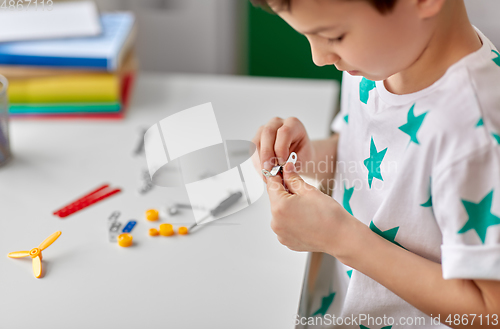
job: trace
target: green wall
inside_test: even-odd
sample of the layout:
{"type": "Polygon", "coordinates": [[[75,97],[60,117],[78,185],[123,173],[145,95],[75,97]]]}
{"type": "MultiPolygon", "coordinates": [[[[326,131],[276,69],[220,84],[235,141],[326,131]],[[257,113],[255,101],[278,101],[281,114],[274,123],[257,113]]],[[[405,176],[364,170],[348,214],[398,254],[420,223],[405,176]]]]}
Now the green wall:
{"type": "Polygon", "coordinates": [[[309,44],[306,38],[295,31],[278,16],[267,12],[260,8],[254,7],[248,0],[248,64],[247,71],[249,75],[256,76],[289,77],[327,79],[332,79],[341,80],[341,72],[337,70],[333,65],[321,67],[317,67],[313,63],[309,44]]]}

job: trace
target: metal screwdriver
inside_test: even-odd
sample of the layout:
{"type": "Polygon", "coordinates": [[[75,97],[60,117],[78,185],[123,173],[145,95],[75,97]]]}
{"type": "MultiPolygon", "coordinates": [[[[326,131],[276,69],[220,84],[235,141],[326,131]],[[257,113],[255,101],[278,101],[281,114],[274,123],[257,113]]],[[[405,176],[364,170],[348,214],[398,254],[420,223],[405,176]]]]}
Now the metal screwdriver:
{"type": "Polygon", "coordinates": [[[200,223],[206,219],[212,216],[216,216],[226,210],[237,202],[242,196],[242,192],[239,191],[232,194],[227,198],[220,203],[217,207],[211,210],[210,211],[207,215],[200,220],[196,222],[190,227],[189,227],[188,231],[190,231],[200,223]]]}

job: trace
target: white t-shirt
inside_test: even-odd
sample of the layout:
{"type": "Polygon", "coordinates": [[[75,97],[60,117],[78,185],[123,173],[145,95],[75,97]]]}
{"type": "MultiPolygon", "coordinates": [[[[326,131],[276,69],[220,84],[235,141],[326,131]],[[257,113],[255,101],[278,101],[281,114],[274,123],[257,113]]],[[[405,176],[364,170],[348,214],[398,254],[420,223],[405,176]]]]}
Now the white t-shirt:
{"type": "MultiPolygon", "coordinates": [[[[428,88],[412,94],[396,95],[386,90],[383,81],[374,82],[358,76],[343,75],[341,108],[332,125],[332,130],[340,133],[333,198],[358,219],[384,238],[418,255],[441,264],[444,278],[485,279],[500,280],[500,55],[493,45],[477,28],[476,30],[483,44],[479,50],[465,57],[450,67],[444,76],[428,88]]],[[[341,318],[345,328],[390,329],[389,317],[393,318],[392,328],[445,328],[445,325],[431,324],[430,318],[378,283],[365,275],[342,264],[332,257],[324,255],[308,316],[323,317],[323,327],[330,328],[327,315],[341,318]],[[345,326],[345,320],[352,322],[354,316],[354,326],[345,326]],[[363,314],[372,320],[358,321],[363,314]]]]}

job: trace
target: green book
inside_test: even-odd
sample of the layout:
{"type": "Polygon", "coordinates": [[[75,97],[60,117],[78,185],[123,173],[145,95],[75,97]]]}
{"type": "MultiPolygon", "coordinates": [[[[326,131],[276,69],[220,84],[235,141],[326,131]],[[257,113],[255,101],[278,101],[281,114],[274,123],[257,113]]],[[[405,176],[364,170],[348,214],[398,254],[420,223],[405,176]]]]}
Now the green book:
{"type": "Polygon", "coordinates": [[[54,114],[77,113],[115,113],[120,111],[122,105],[118,102],[106,102],[104,103],[64,103],[22,104],[10,104],[9,111],[10,115],[43,114],[54,114]]]}

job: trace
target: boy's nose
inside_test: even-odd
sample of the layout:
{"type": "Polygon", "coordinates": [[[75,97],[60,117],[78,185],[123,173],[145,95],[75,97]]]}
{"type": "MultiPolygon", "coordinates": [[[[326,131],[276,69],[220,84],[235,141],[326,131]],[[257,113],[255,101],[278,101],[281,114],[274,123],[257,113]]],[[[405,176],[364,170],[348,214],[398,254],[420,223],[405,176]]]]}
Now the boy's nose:
{"type": "Polygon", "coordinates": [[[336,54],[329,51],[325,49],[319,49],[318,47],[314,47],[311,43],[311,50],[314,64],[317,66],[333,65],[337,63],[340,59],[340,57],[336,54]]]}
{"type": "Polygon", "coordinates": [[[318,66],[333,65],[337,63],[338,62],[340,58],[338,55],[329,53],[327,54],[321,55],[317,55],[313,54],[313,61],[317,67],[318,66]]]}

